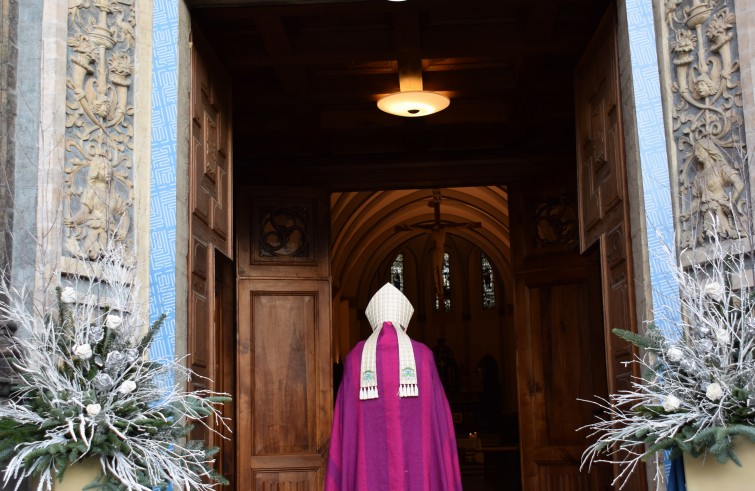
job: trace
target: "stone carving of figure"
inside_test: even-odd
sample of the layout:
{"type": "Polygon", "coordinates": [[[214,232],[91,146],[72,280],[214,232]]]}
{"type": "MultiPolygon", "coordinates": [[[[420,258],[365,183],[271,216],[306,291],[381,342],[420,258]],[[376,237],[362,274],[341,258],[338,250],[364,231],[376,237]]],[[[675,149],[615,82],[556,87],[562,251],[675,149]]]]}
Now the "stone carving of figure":
{"type": "Polygon", "coordinates": [[[704,242],[707,233],[716,232],[721,239],[738,238],[736,222],[744,216],[744,183],[739,172],[728,163],[723,153],[711,138],[702,138],[695,143],[693,150],[697,165],[697,173],[691,184],[691,192],[692,200],[687,210],[679,216],[682,221],[697,220],[693,225],[693,235],[697,231],[696,237],[688,235],[688,243],[693,244],[695,240],[699,244],[704,242]]]}
{"type": "Polygon", "coordinates": [[[130,225],[127,202],[119,196],[112,185],[113,177],[113,169],[105,153],[101,151],[90,161],[87,185],[82,194],[79,202],[80,208],[74,216],[64,219],[64,224],[73,229],[83,255],[94,261],[99,257],[109,235],[115,240],[121,242],[126,239],[130,225]]]}

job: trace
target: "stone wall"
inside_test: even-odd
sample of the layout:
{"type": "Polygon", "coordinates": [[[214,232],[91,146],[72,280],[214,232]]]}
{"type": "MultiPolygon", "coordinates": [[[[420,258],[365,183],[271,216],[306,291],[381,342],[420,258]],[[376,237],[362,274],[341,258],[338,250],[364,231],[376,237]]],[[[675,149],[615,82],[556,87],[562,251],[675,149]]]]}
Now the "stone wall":
{"type": "MultiPolygon", "coordinates": [[[[16,114],[16,87],[18,4],[17,0],[0,0],[0,271],[6,274],[10,273],[11,251],[11,225],[13,216],[11,199],[13,188],[14,159],[15,147],[14,143],[16,114]]],[[[13,332],[0,325],[0,397],[5,397],[9,393],[12,374],[10,367],[5,360],[6,356],[11,354],[7,336],[13,332]]]]}
{"type": "Polygon", "coordinates": [[[41,44],[43,0],[16,0],[18,4],[17,33],[17,63],[15,69],[16,110],[13,160],[15,164],[13,183],[14,192],[12,234],[14,238],[12,260],[12,281],[15,287],[34,284],[35,262],[36,251],[28,245],[36,242],[36,226],[38,166],[40,151],[40,136],[41,58],[42,48],[41,44]]]}
{"type": "MultiPolygon", "coordinates": [[[[755,147],[755,85],[755,30],[755,3],[750,0],[735,0],[736,23],[738,36],[742,86],[743,105],[746,133],[747,148],[750,149],[750,155],[755,147]]],[[[753,173],[751,172],[749,183],[753,183],[753,173]]]]}
{"type": "Polygon", "coordinates": [[[9,201],[13,188],[13,175],[15,147],[14,143],[16,112],[16,74],[17,56],[18,0],[0,0],[0,224],[2,228],[0,232],[0,268],[6,270],[10,262],[11,253],[10,246],[10,225],[12,221],[12,207],[9,201]]]}

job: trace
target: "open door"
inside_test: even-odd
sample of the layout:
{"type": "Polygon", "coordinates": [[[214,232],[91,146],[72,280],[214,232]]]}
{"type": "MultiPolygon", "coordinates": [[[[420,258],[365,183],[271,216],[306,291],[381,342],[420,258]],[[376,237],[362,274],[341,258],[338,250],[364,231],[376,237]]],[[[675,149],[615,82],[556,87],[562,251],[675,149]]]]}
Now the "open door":
{"type": "Polygon", "coordinates": [[[523,491],[592,491],[609,489],[610,470],[597,464],[590,473],[580,471],[580,458],[587,444],[586,435],[576,431],[594,418],[591,406],[579,400],[605,394],[605,367],[603,349],[599,269],[597,263],[597,253],[584,258],[571,254],[559,255],[549,268],[519,272],[515,279],[515,319],[517,339],[518,390],[523,491]]]}
{"type": "MultiPolygon", "coordinates": [[[[602,279],[603,323],[605,327],[605,346],[609,393],[629,389],[632,376],[639,376],[636,364],[627,364],[636,353],[632,345],[612,334],[614,328],[637,331],[637,319],[635,307],[634,274],[632,264],[630,212],[627,196],[627,182],[623,138],[617,47],[615,9],[611,8],[604,18],[575,72],[576,101],[580,247],[582,252],[595,247],[599,248],[602,279]]],[[[641,466],[629,479],[623,489],[629,491],[641,491],[647,488],[645,468],[641,466]]]]}
{"type": "MultiPolygon", "coordinates": [[[[201,377],[193,377],[190,383],[192,389],[206,389],[233,394],[235,382],[235,369],[232,356],[229,360],[225,354],[235,350],[234,286],[232,225],[233,221],[232,196],[231,84],[223,68],[197,28],[193,24],[191,59],[192,80],[190,106],[191,119],[189,165],[189,232],[190,242],[188,262],[189,280],[187,334],[188,366],[201,377]]],[[[192,438],[205,440],[209,446],[220,447],[217,470],[234,483],[234,462],[233,431],[225,431],[227,439],[223,439],[198,426],[192,438]]],[[[223,408],[224,417],[234,418],[234,407],[232,402],[223,408]]]]}
{"type": "MultiPolygon", "coordinates": [[[[629,216],[621,120],[615,11],[611,7],[599,26],[575,73],[578,171],[575,176],[545,177],[540,181],[512,188],[512,216],[518,216],[521,248],[515,251],[515,305],[523,484],[525,490],[610,490],[613,470],[606,464],[594,465],[590,473],[579,471],[581,455],[588,443],[587,434],[575,430],[595,421],[594,406],[576,399],[592,400],[627,386],[633,373],[621,363],[632,357],[631,347],[611,334],[611,328],[636,329],[629,216]],[[575,187],[578,191],[577,200],[572,194],[575,187]]],[[[645,490],[645,474],[641,470],[634,473],[625,489],[645,490]]]]}
{"type": "Polygon", "coordinates": [[[515,269],[514,280],[514,319],[517,353],[517,395],[519,410],[522,486],[523,491],[593,491],[610,489],[610,467],[597,465],[590,474],[580,471],[580,458],[588,443],[585,434],[576,430],[594,419],[593,406],[579,400],[607,394],[606,381],[599,256],[596,249],[585,255],[579,255],[576,222],[576,184],[573,174],[549,177],[509,187],[512,222],[512,249],[515,269]]]}
{"type": "Polygon", "coordinates": [[[331,299],[328,194],[317,190],[268,187],[242,190],[236,203],[240,214],[237,237],[238,313],[238,399],[237,403],[238,481],[246,489],[256,491],[305,491],[322,489],[332,417],[331,299]]]}

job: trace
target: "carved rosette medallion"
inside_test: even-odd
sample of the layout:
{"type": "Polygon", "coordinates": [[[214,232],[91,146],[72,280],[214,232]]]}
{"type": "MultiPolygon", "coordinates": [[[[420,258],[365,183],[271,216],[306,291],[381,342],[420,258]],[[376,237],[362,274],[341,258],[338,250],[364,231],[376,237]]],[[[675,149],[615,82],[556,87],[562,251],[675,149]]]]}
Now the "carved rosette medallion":
{"type": "Polygon", "coordinates": [[[533,235],[536,248],[554,248],[568,250],[575,248],[578,243],[577,207],[572,199],[562,196],[545,199],[535,204],[533,222],[533,235]]]}
{"type": "Polygon", "coordinates": [[[70,0],[68,19],[68,62],[63,205],[63,252],[65,256],[93,260],[98,259],[107,240],[115,240],[130,247],[132,242],[133,194],[133,88],[135,41],[135,0],[70,0]]]}
{"type": "Polygon", "coordinates": [[[741,231],[746,229],[745,182],[743,175],[744,135],[742,103],[733,0],[666,0],[665,19],[669,54],[672,97],[673,139],[675,145],[680,195],[681,247],[690,247],[706,243],[710,234],[716,231],[721,239],[736,239],[743,235],[741,231]]]}
{"type": "Polygon", "coordinates": [[[308,257],[310,253],[309,239],[310,231],[310,223],[309,210],[305,208],[287,207],[280,208],[261,208],[259,219],[259,250],[260,257],[308,257]]]}

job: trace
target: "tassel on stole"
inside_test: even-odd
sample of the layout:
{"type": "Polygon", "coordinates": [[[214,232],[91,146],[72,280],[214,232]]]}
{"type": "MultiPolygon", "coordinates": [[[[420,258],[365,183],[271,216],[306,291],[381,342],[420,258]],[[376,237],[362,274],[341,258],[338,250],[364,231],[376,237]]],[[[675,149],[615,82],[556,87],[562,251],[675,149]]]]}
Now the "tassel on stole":
{"type": "Polygon", "coordinates": [[[378,399],[378,390],[376,386],[372,387],[360,387],[360,400],[378,399]]]}
{"type": "Polygon", "coordinates": [[[418,388],[417,384],[401,384],[399,388],[399,397],[418,397],[418,388]]]}

